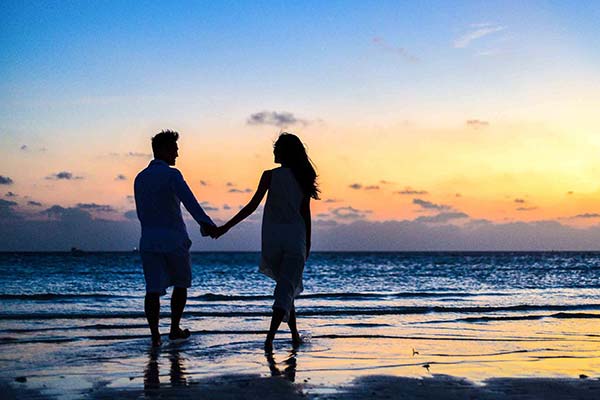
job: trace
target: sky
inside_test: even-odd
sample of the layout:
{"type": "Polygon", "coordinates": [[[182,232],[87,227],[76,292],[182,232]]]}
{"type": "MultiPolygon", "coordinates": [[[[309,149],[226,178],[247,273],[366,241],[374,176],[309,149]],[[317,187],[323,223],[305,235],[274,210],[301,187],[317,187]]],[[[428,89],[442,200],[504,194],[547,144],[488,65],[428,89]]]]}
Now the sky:
{"type": "MultiPolygon", "coordinates": [[[[406,2],[323,1],[289,2],[120,2],[5,2],[0,3],[0,250],[64,250],[74,246],[92,250],[128,250],[138,245],[139,229],[132,197],[134,176],[151,161],[150,137],[164,128],[180,131],[180,156],[176,165],[206,210],[219,224],[228,220],[250,199],[263,170],[274,168],[272,145],[281,130],[298,134],[318,170],[322,199],[312,203],[315,250],[600,250],[600,43],[600,4],[593,2],[528,1],[406,2]]],[[[195,250],[257,250],[260,246],[260,212],[217,241],[199,238],[196,224],[188,220],[195,250]]]]}

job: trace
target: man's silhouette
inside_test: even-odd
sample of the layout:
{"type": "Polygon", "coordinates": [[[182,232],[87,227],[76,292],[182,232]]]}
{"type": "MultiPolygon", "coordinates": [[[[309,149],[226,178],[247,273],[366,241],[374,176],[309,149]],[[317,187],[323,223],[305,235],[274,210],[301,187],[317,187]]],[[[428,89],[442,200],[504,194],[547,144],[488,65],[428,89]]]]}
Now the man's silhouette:
{"type": "Polygon", "coordinates": [[[203,235],[214,234],[214,223],[205,213],[186,183],[181,173],[177,169],[172,168],[178,155],[177,141],[180,136],[177,132],[166,130],[159,133],[152,138],[152,146],[154,158],[147,167],[138,174],[135,180],[134,187],[137,215],[141,223],[140,249],[146,285],[145,312],[151,332],[153,346],[160,346],[161,342],[159,328],[160,296],[166,294],[166,288],[174,286],[171,301],[171,328],[169,336],[171,340],[184,339],[190,336],[189,330],[182,330],[179,325],[187,299],[187,290],[191,285],[191,268],[189,248],[191,244],[181,212],[181,201],[195,220],[200,224],[203,235]]]}

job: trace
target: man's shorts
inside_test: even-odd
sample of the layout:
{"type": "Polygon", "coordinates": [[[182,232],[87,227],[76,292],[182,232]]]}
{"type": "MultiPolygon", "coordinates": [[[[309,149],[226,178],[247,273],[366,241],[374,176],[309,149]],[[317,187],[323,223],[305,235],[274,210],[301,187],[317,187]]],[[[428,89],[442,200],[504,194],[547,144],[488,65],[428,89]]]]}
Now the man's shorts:
{"type": "Polygon", "coordinates": [[[180,288],[187,288],[191,287],[191,268],[190,255],[189,251],[179,251],[171,253],[147,252],[142,250],[141,255],[146,285],[146,293],[157,293],[162,296],[166,293],[166,288],[173,286],[180,288]]]}

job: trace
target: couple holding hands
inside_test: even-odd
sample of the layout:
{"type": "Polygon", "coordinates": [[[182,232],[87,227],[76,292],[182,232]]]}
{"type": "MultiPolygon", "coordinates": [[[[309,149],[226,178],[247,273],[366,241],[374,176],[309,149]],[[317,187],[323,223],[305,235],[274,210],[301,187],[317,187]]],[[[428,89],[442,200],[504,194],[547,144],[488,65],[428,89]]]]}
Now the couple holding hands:
{"type": "Polygon", "coordinates": [[[263,172],[257,189],[249,203],[224,225],[217,227],[199,204],[180,172],[173,167],[178,156],[178,132],[167,130],[159,133],[152,138],[153,159],[148,166],[137,175],[134,185],[136,209],[141,225],[140,250],[146,285],[145,312],[151,332],[153,347],[162,345],[159,330],[160,296],[166,294],[166,288],[172,286],[170,340],[187,339],[190,335],[189,330],[180,328],[180,321],[187,299],[187,290],[191,285],[190,241],[181,213],[180,202],[200,225],[202,235],[218,238],[255,211],[267,193],[267,198],[263,214],[260,272],[276,281],[272,318],[264,349],[271,352],[275,335],[282,321],[287,322],[291,332],[293,344],[297,346],[302,342],[296,324],[294,300],[303,289],[302,278],[305,261],[309,256],[311,244],[311,229],[310,198],[318,199],[319,191],[316,181],[317,174],[299,137],[289,133],[281,133],[274,145],[274,162],[282,166],[263,172]]]}

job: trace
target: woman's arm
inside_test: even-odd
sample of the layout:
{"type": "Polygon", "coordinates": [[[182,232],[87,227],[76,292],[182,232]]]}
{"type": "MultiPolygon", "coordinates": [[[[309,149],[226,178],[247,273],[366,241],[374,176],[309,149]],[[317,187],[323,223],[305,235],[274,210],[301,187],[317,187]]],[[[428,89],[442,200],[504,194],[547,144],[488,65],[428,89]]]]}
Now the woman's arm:
{"type": "Polygon", "coordinates": [[[269,170],[263,172],[257,189],[249,203],[245,206],[232,218],[225,224],[218,228],[218,236],[221,236],[234,226],[249,216],[256,210],[270,186],[271,178],[271,171],[269,170]]]}
{"type": "Polygon", "coordinates": [[[304,220],[306,228],[306,258],[307,260],[310,254],[311,244],[311,222],[310,201],[310,197],[306,195],[302,202],[300,211],[301,215],[304,220]]]}

